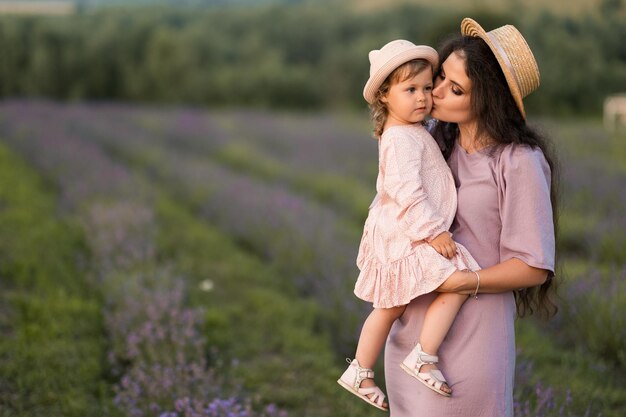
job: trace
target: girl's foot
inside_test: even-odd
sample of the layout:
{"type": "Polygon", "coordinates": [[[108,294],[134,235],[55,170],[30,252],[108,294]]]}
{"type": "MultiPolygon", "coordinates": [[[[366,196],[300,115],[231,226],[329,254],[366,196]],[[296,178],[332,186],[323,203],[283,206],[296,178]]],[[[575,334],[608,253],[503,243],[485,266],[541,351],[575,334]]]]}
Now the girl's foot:
{"type": "Polygon", "coordinates": [[[429,355],[423,351],[420,342],[405,359],[402,363],[401,366],[407,373],[425,385],[432,390],[444,396],[451,396],[452,391],[448,385],[443,375],[435,365],[438,361],[438,357],[434,355],[429,355]]]}
{"type": "MultiPolygon", "coordinates": [[[[418,373],[430,373],[430,371],[435,371],[441,374],[441,373],[437,367],[433,364],[423,364],[419,370],[418,368],[418,373]]],[[[439,389],[449,394],[453,393],[451,389],[448,385],[445,379],[445,378],[442,377],[442,382],[443,382],[440,388],[439,389]]]]}
{"type": "Polygon", "coordinates": [[[374,380],[374,371],[368,368],[362,368],[356,359],[352,360],[347,359],[350,364],[339,380],[337,382],[343,387],[355,395],[372,405],[384,411],[388,411],[388,404],[384,401],[385,396],[378,386],[376,386],[374,380]]]}

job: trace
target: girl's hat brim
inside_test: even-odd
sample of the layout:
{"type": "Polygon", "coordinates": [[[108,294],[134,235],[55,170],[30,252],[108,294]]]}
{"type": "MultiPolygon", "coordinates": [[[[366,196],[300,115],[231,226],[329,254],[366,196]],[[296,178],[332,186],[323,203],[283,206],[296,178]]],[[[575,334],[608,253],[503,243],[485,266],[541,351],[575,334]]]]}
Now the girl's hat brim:
{"type": "Polygon", "coordinates": [[[408,41],[401,40],[397,40],[388,43],[379,50],[374,50],[369,52],[370,68],[370,76],[364,87],[363,96],[368,103],[372,104],[375,99],[376,93],[387,77],[397,68],[405,63],[415,59],[424,59],[431,63],[434,69],[438,64],[438,53],[432,47],[421,45],[415,45],[408,41]]]}
{"type": "Polygon", "coordinates": [[[478,37],[484,40],[496,57],[505,77],[514,100],[523,117],[527,118],[522,99],[537,89],[540,83],[540,75],[537,63],[531,50],[521,33],[513,25],[506,25],[487,32],[475,21],[470,18],[464,18],[461,24],[461,34],[467,36],[478,37]]]}

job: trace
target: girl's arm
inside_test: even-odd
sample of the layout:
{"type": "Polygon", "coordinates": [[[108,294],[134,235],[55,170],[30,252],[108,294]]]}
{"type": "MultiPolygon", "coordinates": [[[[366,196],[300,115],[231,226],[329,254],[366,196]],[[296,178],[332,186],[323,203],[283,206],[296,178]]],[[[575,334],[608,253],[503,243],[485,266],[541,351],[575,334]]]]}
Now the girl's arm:
{"type": "MultiPolygon", "coordinates": [[[[547,279],[549,272],[548,270],[532,267],[521,260],[516,258],[512,258],[492,266],[478,271],[480,278],[480,284],[479,293],[499,293],[537,286],[543,284],[547,279]]],[[[477,284],[477,278],[475,274],[471,272],[461,274],[454,274],[437,289],[438,292],[449,292],[465,294],[474,294],[477,284]]]]}
{"type": "Polygon", "coordinates": [[[383,187],[388,195],[394,200],[401,210],[397,219],[407,236],[414,241],[426,240],[428,242],[448,230],[445,219],[437,213],[431,205],[422,184],[422,157],[424,150],[424,144],[404,135],[398,135],[393,137],[385,138],[385,142],[382,144],[381,163],[386,173],[383,187]]]}

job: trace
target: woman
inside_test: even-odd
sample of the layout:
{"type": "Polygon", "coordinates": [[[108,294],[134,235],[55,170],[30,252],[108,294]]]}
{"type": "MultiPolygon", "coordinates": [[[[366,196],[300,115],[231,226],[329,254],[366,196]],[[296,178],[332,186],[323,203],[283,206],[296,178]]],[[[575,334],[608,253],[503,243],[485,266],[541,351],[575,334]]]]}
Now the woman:
{"type": "Polygon", "coordinates": [[[458,194],[457,214],[451,229],[454,239],[466,247],[483,268],[478,278],[468,274],[460,275],[461,279],[449,279],[438,290],[442,292],[478,293],[478,299],[471,298],[464,304],[439,351],[439,367],[448,379],[453,395],[447,398],[422,388],[398,366],[416,344],[426,310],[436,295],[428,294],[414,300],[393,327],[386,346],[385,359],[386,381],[392,417],[452,416],[465,417],[507,417],[513,415],[513,384],[515,361],[514,321],[516,312],[521,313],[552,307],[548,295],[554,273],[555,244],[553,215],[554,201],[553,167],[544,138],[526,125],[522,99],[539,86],[539,73],[533,55],[521,34],[510,24],[486,33],[473,19],[464,19],[461,25],[462,36],[449,40],[440,51],[441,67],[435,81],[432,116],[439,120],[433,131],[453,172],[458,194]]]}

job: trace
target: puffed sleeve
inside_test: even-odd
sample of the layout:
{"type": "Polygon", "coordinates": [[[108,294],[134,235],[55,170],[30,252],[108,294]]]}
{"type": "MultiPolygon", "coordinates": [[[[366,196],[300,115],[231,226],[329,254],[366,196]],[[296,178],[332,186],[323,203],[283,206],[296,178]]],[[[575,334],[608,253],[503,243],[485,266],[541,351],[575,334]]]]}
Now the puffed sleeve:
{"type": "Polygon", "coordinates": [[[500,160],[500,209],[502,224],[500,247],[500,257],[501,261],[513,258],[518,258],[533,267],[549,270],[550,275],[554,275],[555,253],[555,237],[550,196],[551,178],[551,172],[548,164],[541,150],[531,148],[527,146],[511,146],[502,153],[500,160]]]}
{"type": "Polygon", "coordinates": [[[448,231],[445,219],[432,208],[422,184],[422,157],[424,149],[424,143],[407,136],[399,135],[385,139],[386,144],[383,155],[386,174],[383,186],[386,193],[395,201],[399,208],[398,220],[401,228],[411,240],[416,241],[424,240],[429,241],[433,239],[443,232],[448,231]]]}

